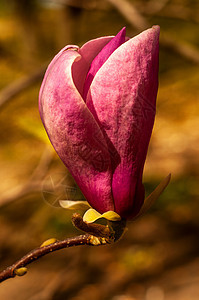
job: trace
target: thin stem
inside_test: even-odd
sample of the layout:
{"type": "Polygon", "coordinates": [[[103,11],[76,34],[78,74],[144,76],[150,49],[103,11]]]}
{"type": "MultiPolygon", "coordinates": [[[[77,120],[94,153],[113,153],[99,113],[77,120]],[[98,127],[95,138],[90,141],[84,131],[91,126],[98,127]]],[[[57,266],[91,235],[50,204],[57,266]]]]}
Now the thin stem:
{"type": "Polygon", "coordinates": [[[21,276],[25,275],[27,271],[26,266],[34,261],[38,260],[41,257],[50,253],[61,249],[68,248],[73,246],[86,245],[96,246],[108,244],[112,243],[119,239],[125,230],[126,221],[122,220],[118,222],[109,222],[109,225],[105,226],[100,224],[88,223],[84,222],[82,217],[78,213],[74,213],[72,217],[72,222],[75,227],[87,233],[76,237],[73,237],[60,241],[52,239],[46,241],[38,248],[34,249],[20,259],[12,265],[8,267],[0,273],[0,282],[1,282],[7,279],[15,277],[16,275],[21,276]]]}
{"type": "Polygon", "coordinates": [[[7,279],[15,277],[17,275],[21,276],[25,274],[26,272],[24,267],[43,256],[48,254],[49,253],[62,249],[67,248],[74,246],[85,245],[90,245],[94,246],[106,244],[106,240],[104,238],[96,237],[93,236],[89,234],[84,234],[86,235],[82,235],[75,237],[69,238],[64,240],[58,241],[46,246],[44,246],[34,249],[27,254],[12,265],[8,267],[0,273],[0,282],[1,282],[7,279]]]}

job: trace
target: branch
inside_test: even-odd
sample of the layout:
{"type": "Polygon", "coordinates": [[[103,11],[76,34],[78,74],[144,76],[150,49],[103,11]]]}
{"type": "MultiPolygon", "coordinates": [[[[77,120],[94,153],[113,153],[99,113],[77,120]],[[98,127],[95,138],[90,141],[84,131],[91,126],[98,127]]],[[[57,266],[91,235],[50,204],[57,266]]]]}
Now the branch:
{"type": "Polygon", "coordinates": [[[147,14],[153,15],[156,14],[164,9],[167,4],[168,4],[169,0],[151,0],[149,1],[142,6],[143,9],[141,10],[147,14]]]}
{"type": "Polygon", "coordinates": [[[141,30],[147,29],[150,26],[148,22],[139,12],[133,4],[128,1],[124,0],[106,0],[110,3],[121,13],[132,26],[140,31],[141,30]]]}
{"type": "Polygon", "coordinates": [[[104,2],[102,2],[95,0],[55,0],[51,2],[54,2],[65,7],[66,6],[74,8],[77,8],[83,10],[90,10],[88,11],[95,10],[99,10],[106,11],[107,9],[107,8],[104,2]]]}
{"type": "Polygon", "coordinates": [[[0,207],[11,203],[18,199],[20,199],[30,194],[35,193],[41,192],[41,185],[42,181],[46,174],[48,170],[49,166],[52,161],[53,155],[54,155],[50,148],[46,147],[41,156],[39,163],[30,177],[25,183],[17,186],[12,189],[11,189],[3,195],[1,197],[0,203],[0,207]]]}
{"type": "Polygon", "coordinates": [[[197,23],[199,22],[198,11],[196,8],[192,7],[186,7],[182,5],[178,4],[179,5],[170,3],[166,8],[162,7],[161,10],[152,9],[155,7],[151,6],[150,10],[149,7],[150,3],[148,3],[148,4],[142,7],[141,8],[142,13],[148,15],[157,15],[162,17],[171,18],[175,18],[180,20],[191,21],[197,23]]]}
{"type": "Polygon", "coordinates": [[[47,66],[46,64],[45,66],[41,68],[36,71],[31,75],[27,77],[23,78],[21,78],[12,83],[0,91],[0,108],[1,108],[11,99],[23,91],[42,79],[47,66]]]}
{"type": "Polygon", "coordinates": [[[199,64],[199,50],[195,47],[187,43],[179,41],[177,41],[171,37],[167,36],[166,34],[162,34],[161,41],[160,39],[160,44],[165,48],[166,48],[171,51],[174,52],[182,57],[186,58],[189,61],[193,63],[199,64]]]}
{"type": "Polygon", "coordinates": [[[79,229],[91,234],[86,234],[75,237],[65,239],[60,241],[53,239],[48,240],[43,243],[39,248],[34,249],[20,259],[12,265],[8,267],[0,273],[0,282],[4,281],[10,278],[17,276],[22,276],[26,274],[27,270],[26,266],[34,261],[38,260],[41,257],[58,250],[68,248],[73,246],[86,245],[96,246],[108,244],[114,242],[114,230],[106,226],[98,224],[88,224],[84,222],[82,218],[79,214],[75,213],[72,218],[73,224],[79,229]]]}
{"type": "Polygon", "coordinates": [[[33,250],[27,254],[19,260],[12,265],[5,269],[4,271],[0,272],[0,282],[1,282],[7,279],[15,277],[16,275],[21,276],[25,275],[28,269],[24,268],[24,267],[43,256],[48,254],[49,253],[62,249],[80,245],[102,245],[101,239],[88,234],[84,234],[86,235],[82,235],[75,237],[70,238],[60,241],[56,241],[55,243],[42,247],[37,248],[33,250]]]}
{"type": "MultiPolygon", "coordinates": [[[[109,2],[120,12],[133,27],[140,31],[140,30],[144,30],[147,28],[151,27],[151,25],[139,12],[133,4],[126,0],[106,0],[109,2]]],[[[177,41],[171,37],[166,34],[164,34],[164,35],[160,40],[160,45],[169,49],[170,50],[183,57],[190,61],[190,62],[199,64],[199,50],[193,46],[185,43],[177,41]]]]}

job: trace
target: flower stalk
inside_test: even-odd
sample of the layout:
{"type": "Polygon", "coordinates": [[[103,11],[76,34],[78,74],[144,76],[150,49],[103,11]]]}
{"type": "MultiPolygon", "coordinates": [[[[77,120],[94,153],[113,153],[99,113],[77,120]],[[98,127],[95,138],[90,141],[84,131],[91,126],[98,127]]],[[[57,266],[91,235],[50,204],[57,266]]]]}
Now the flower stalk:
{"type": "Polygon", "coordinates": [[[44,256],[55,251],[75,246],[81,246],[86,245],[93,246],[97,246],[109,244],[115,242],[118,238],[118,234],[121,235],[120,232],[118,232],[109,224],[110,225],[92,224],[94,223],[88,224],[83,221],[82,217],[76,213],[72,217],[72,222],[74,226],[81,230],[85,232],[85,234],[74,237],[72,237],[62,240],[50,239],[46,241],[39,247],[31,251],[16,262],[1,272],[0,273],[0,283],[10,278],[14,278],[16,276],[22,276],[26,274],[27,270],[26,266],[44,256]],[[49,244],[47,243],[52,242],[49,244]]]}

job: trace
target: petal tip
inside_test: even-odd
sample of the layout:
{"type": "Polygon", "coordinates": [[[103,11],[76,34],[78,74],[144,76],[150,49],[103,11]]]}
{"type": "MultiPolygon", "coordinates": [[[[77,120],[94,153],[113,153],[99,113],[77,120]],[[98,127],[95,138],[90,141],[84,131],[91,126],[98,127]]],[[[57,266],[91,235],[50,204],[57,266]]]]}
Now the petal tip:
{"type": "Polygon", "coordinates": [[[159,39],[160,31],[160,26],[158,25],[153,25],[151,29],[156,33],[154,33],[159,39]]]}

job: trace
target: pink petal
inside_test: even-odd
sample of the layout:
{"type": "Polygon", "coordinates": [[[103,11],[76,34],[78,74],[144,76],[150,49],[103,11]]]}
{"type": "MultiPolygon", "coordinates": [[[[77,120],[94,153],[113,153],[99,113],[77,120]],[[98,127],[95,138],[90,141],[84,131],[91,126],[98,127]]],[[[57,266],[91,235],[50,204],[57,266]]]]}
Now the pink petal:
{"type": "MultiPolygon", "coordinates": [[[[75,61],[80,64],[81,70],[85,76],[89,66],[76,50],[63,50],[53,61],[47,70],[40,93],[40,114],[49,137],[56,151],[64,163],[68,168],[88,201],[94,208],[100,212],[109,210],[113,210],[113,202],[111,192],[111,174],[110,157],[105,139],[97,123],[85,104],[73,81],[72,75],[72,66],[75,61]],[[85,64],[87,68],[83,71],[85,64]]],[[[74,70],[73,75],[78,81],[80,79],[74,70]]]]}
{"type": "Polygon", "coordinates": [[[158,84],[158,47],[159,27],[155,26],[139,35],[123,44],[116,50],[110,56],[97,73],[91,85],[86,99],[87,105],[95,117],[105,136],[110,152],[113,172],[112,187],[113,198],[116,212],[123,217],[130,218],[138,213],[143,203],[144,197],[144,189],[142,185],[142,173],[155,116],[155,106],[158,84]]]}
{"type": "Polygon", "coordinates": [[[42,115],[41,111],[42,109],[40,100],[40,96],[43,92],[43,88],[45,87],[47,77],[49,76],[47,75],[49,71],[53,66],[59,57],[61,56],[63,52],[70,49],[77,50],[79,49],[79,47],[75,45],[69,45],[65,46],[63,49],[62,48],[59,52],[53,59],[48,66],[47,70],[46,71],[45,75],[40,88],[39,95],[39,109],[41,118],[42,120],[42,115]]]}
{"type": "Polygon", "coordinates": [[[86,77],[90,66],[93,60],[103,48],[113,37],[111,36],[105,36],[107,37],[102,37],[95,39],[89,41],[82,46],[78,51],[81,56],[81,59],[78,59],[74,62],[72,67],[73,79],[77,89],[82,96],[83,98],[83,90],[86,77]]]}
{"type": "Polygon", "coordinates": [[[86,96],[92,81],[97,72],[105,62],[108,58],[119,46],[125,42],[126,29],[124,26],[116,36],[112,38],[110,42],[104,46],[102,50],[99,53],[93,60],[87,75],[84,86],[83,98],[86,99],[86,96]]]}

